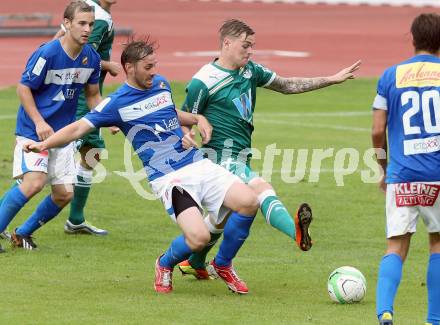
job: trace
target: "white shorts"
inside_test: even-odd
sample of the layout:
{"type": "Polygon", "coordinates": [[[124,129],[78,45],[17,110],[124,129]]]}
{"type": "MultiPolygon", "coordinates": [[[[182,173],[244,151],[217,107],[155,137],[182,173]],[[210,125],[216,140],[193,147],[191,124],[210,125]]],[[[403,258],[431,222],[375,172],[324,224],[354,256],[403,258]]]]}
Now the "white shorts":
{"type": "Polygon", "coordinates": [[[176,217],[173,210],[171,193],[174,186],[178,186],[184,189],[194,200],[198,204],[202,214],[203,214],[202,208],[206,208],[207,212],[212,216],[216,224],[220,224],[230,211],[229,209],[223,207],[223,202],[228,189],[236,182],[243,183],[239,178],[220,166],[207,159],[193,163],[173,172],[158,178],[150,182],[153,191],[162,201],[166,210],[172,219],[176,222],[176,217]]]}
{"type": "Polygon", "coordinates": [[[386,201],[386,206],[387,228],[386,230],[387,238],[416,232],[416,226],[419,216],[421,216],[429,233],[435,233],[440,232],[440,201],[438,198],[440,190],[440,182],[415,182],[411,183],[387,184],[386,201]]]}
{"type": "Polygon", "coordinates": [[[46,173],[48,176],[48,183],[52,185],[61,184],[74,184],[76,181],[76,167],[74,157],[74,147],[72,143],[62,148],[55,148],[39,153],[31,152],[27,153],[22,150],[23,144],[29,141],[33,141],[24,137],[18,136],[16,138],[16,144],[14,152],[13,173],[13,178],[17,179],[22,177],[25,173],[34,171],[46,173]]]}

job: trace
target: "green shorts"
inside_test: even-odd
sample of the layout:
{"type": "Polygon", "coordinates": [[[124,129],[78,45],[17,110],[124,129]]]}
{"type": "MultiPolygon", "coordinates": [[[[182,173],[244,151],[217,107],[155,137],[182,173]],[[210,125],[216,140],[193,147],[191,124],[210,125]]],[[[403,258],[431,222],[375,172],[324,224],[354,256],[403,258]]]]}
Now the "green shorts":
{"type": "MultiPolygon", "coordinates": [[[[76,147],[78,150],[82,147],[87,146],[94,148],[104,149],[105,148],[105,144],[103,139],[101,135],[100,129],[94,129],[94,130],[76,141],[76,147]]],[[[79,104],[77,108],[76,116],[76,120],[78,120],[85,116],[89,111],[87,107],[80,104],[79,104]]]]}
{"type": "Polygon", "coordinates": [[[77,150],[78,150],[83,147],[87,146],[93,148],[104,149],[105,147],[105,143],[100,133],[100,129],[95,129],[93,131],[81,138],[76,141],[76,146],[77,150]]]}
{"type": "Polygon", "coordinates": [[[259,177],[258,173],[254,172],[249,165],[239,161],[236,161],[230,158],[230,159],[221,162],[220,165],[228,170],[232,173],[240,178],[243,182],[247,184],[252,180],[255,178],[259,177]]]}

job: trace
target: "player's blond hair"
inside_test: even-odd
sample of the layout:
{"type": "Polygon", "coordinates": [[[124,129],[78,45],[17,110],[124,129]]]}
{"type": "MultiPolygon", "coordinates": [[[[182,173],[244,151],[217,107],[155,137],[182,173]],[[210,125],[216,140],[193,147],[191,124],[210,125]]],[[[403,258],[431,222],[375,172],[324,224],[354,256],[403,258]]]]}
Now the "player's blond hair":
{"type": "Polygon", "coordinates": [[[244,33],[245,33],[246,37],[250,35],[254,35],[255,33],[251,27],[249,26],[244,22],[237,19],[228,19],[230,20],[226,20],[220,28],[219,31],[220,42],[222,43],[224,39],[228,36],[237,37],[244,33]]]}
{"type": "Polygon", "coordinates": [[[74,0],[69,3],[69,4],[65,9],[64,14],[64,18],[70,20],[71,22],[74,18],[76,13],[79,12],[94,12],[94,7],[89,5],[85,1],[81,0],[74,0]]]}

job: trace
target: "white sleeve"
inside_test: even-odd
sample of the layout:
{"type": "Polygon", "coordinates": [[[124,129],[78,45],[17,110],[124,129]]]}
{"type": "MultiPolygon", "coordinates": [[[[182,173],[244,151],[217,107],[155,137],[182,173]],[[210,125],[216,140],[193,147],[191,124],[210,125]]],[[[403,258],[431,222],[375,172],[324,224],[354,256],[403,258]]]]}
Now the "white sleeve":
{"type": "Polygon", "coordinates": [[[372,104],[373,109],[378,109],[387,111],[387,99],[384,97],[378,94],[377,94],[374,100],[373,105],[372,104]]]}
{"type": "Polygon", "coordinates": [[[271,77],[266,84],[265,84],[261,87],[268,87],[273,81],[277,75],[274,71],[271,77]]]}

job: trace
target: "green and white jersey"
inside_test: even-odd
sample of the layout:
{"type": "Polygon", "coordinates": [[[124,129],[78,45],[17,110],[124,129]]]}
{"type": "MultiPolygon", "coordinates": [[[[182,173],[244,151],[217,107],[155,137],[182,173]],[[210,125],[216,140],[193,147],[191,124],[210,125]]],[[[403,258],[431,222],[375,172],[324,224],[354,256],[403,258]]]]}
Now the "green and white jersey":
{"type": "MultiPolygon", "coordinates": [[[[113,41],[114,39],[114,28],[112,18],[109,12],[105,11],[97,2],[99,1],[87,0],[86,1],[88,4],[94,7],[95,13],[95,22],[92,33],[89,37],[88,43],[92,45],[101,57],[101,60],[107,61],[110,60],[113,41]]],[[[105,77],[105,72],[101,74],[101,81],[103,82],[105,77]]]]}
{"type": "Polygon", "coordinates": [[[259,64],[249,61],[247,65],[237,70],[228,70],[217,65],[215,61],[202,67],[193,77],[186,89],[187,95],[182,110],[204,115],[213,126],[213,131],[211,141],[203,147],[215,149],[217,156],[217,163],[221,162],[223,147],[235,158],[245,149],[249,150],[251,146],[251,137],[253,130],[253,114],[256,102],[256,88],[269,85],[277,75],[272,71],[259,64]]]}
{"type": "MultiPolygon", "coordinates": [[[[99,55],[101,60],[108,61],[110,60],[113,41],[114,39],[114,27],[111,15],[106,11],[97,3],[99,1],[85,0],[89,5],[94,7],[95,17],[95,21],[93,29],[87,42],[92,45],[99,55]]],[[[77,118],[78,120],[90,111],[86,103],[84,91],[82,91],[78,101],[77,118]]],[[[102,95],[103,84],[107,73],[106,71],[101,71],[100,79],[99,83],[100,91],[102,95]]]]}

